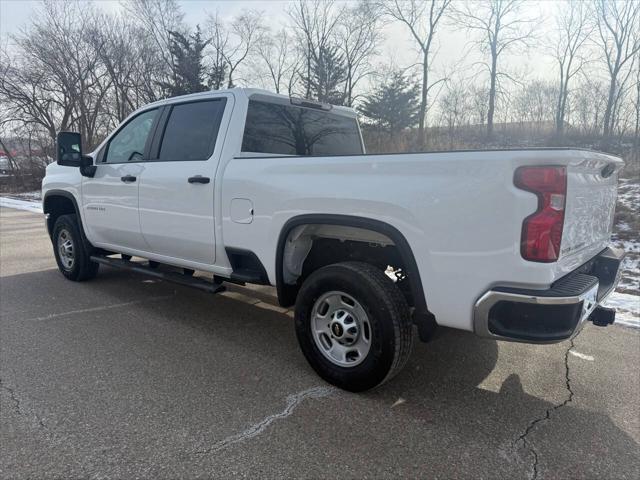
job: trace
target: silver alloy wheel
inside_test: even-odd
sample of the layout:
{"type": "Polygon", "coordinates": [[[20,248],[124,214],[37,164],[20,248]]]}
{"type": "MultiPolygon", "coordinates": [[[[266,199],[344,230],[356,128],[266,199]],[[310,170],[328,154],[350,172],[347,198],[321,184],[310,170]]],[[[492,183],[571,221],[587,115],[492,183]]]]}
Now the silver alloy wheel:
{"type": "Polygon", "coordinates": [[[57,244],[60,260],[63,266],[67,270],[71,270],[73,267],[75,259],[75,252],[73,240],[71,234],[65,229],[61,229],[58,235],[57,244]]]}
{"type": "Polygon", "coordinates": [[[311,330],[316,345],[325,357],[336,365],[343,367],[352,367],[361,363],[366,357],[370,350],[372,338],[372,331],[367,314],[364,309],[352,296],[340,291],[332,291],[324,294],[315,302],[311,315],[311,330]]]}

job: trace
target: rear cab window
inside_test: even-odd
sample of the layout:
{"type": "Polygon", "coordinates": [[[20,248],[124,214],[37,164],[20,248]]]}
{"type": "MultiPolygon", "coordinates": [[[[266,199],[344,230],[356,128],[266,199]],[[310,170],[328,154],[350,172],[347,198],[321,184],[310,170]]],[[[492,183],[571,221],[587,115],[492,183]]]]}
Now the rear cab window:
{"type": "Polygon", "coordinates": [[[300,156],[360,155],[364,153],[357,118],[322,110],[287,104],[251,99],[249,103],[242,144],[242,152],[300,156]]]}

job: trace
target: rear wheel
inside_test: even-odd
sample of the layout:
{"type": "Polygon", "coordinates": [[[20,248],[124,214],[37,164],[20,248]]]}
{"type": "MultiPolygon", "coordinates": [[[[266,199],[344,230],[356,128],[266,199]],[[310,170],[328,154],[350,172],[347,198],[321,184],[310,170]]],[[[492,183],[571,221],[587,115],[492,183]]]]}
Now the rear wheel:
{"type": "Polygon", "coordinates": [[[310,275],[303,284],[297,298],[295,316],[296,333],[303,353],[316,372],[325,380],[346,390],[361,391],[372,388],[390,379],[402,369],[410,354],[412,343],[412,325],[406,300],[395,284],[380,270],[366,263],[354,262],[344,262],[323,267],[310,275]]]}
{"type": "Polygon", "coordinates": [[[61,215],[56,221],[54,225],[52,239],[56,261],[61,272],[66,278],[75,281],[81,281],[90,279],[96,277],[100,264],[90,261],[90,246],[81,234],[80,227],[75,214],[69,214],[67,215],[61,215]]]}

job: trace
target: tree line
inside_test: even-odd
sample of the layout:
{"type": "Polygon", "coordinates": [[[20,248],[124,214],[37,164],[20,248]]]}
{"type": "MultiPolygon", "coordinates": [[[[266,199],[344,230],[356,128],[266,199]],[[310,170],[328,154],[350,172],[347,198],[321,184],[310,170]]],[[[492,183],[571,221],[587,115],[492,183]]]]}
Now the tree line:
{"type": "Polygon", "coordinates": [[[640,104],[640,3],[622,0],[567,0],[557,3],[550,19],[533,15],[525,0],[364,0],[348,2],[299,0],[287,6],[282,26],[267,25],[261,11],[246,9],[231,19],[211,11],[198,25],[188,25],[176,0],[123,0],[120,13],[107,13],[89,2],[44,0],[28,25],[3,41],[0,63],[0,147],[18,168],[12,151],[38,152],[28,157],[51,158],[56,132],[76,129],[90,149],[133,111],[147,103],[175,95],[240,86],[259,86],[277,92],[355,108],[359,110],[370,150],[417,150],[492,145],[508,146],[527,141],[513,138],[520,131],[555,145],[569,143],[579,137],[590,145],[607,147],[630,141],[637,162],[639,154],[640,104]],[[384,51],[385,30],[391,24],[404,33],[419,57],[414,65],[400,65],[384,51]],[[447,64],[441,36],[446,29],[465,30],[467,55],[473,62],[447,64]],[[527,54],[554,59],[554,77],[544,78],[518,71],[508,59],[527,54]]]}

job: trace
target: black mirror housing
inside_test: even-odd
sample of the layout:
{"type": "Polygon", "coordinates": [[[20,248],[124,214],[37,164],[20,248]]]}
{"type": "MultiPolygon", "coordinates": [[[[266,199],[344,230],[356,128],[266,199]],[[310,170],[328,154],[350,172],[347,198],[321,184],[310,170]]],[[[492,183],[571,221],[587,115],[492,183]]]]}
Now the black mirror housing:
{"type": "Polygon", "coordinates": [[[57,164],[65,166],[80,167],[82,164],[82,157],[81,136],[79,133],[71,132],[60,132],[57,136],[57,164]]]}
{"type": "Polygon", "coordinates": [[[91,178],[96,174],[97,166],[93,162],[92,156],[82,155],[81,159],[80,168],[80,172],[83,176],[91,178]]]}

